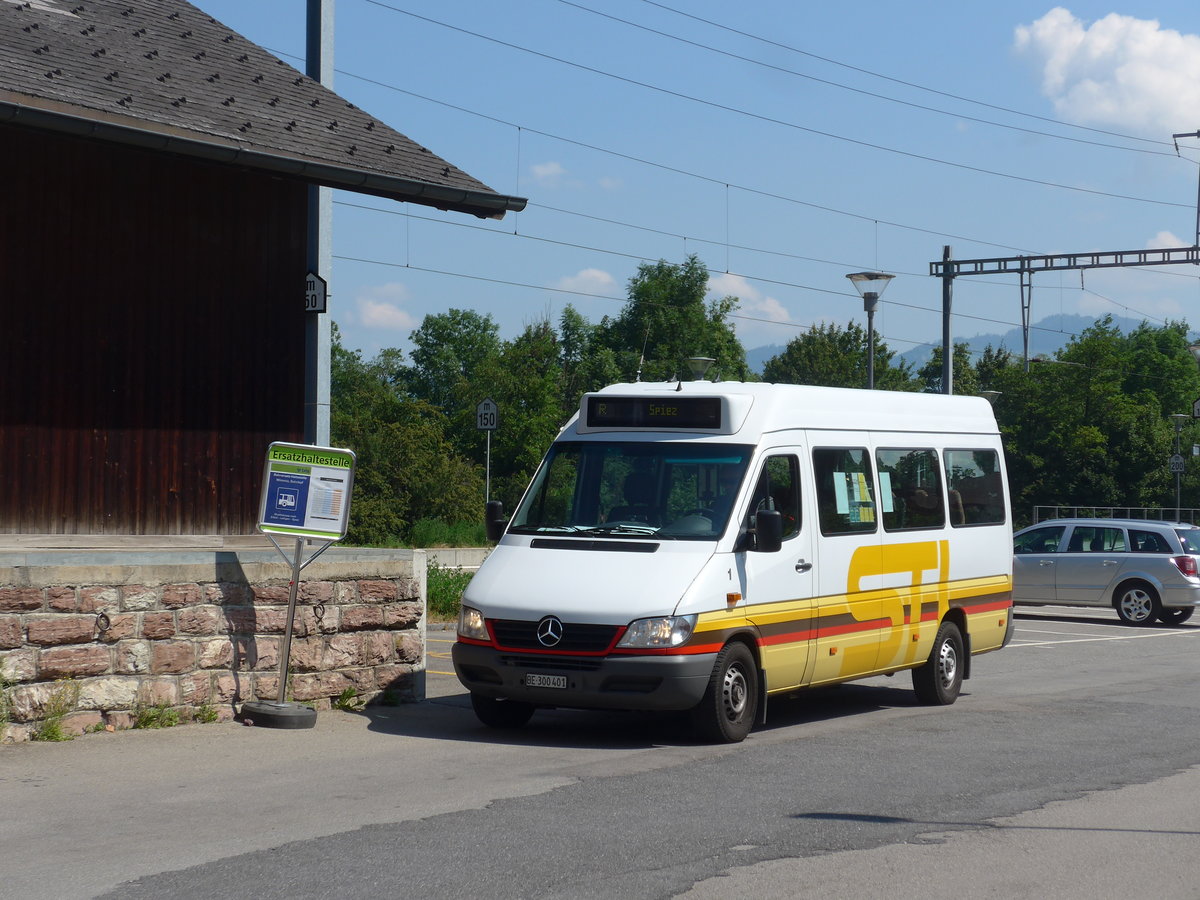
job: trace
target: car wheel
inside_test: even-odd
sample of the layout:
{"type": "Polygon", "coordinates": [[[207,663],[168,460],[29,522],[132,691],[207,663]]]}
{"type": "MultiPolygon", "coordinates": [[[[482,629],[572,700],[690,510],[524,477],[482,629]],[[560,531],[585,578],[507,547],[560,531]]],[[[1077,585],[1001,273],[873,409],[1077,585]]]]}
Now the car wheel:
{"type": "Polygon", "coordinates": [[[692,727],[699,737],[715,742],[736,743],[742,741],[753,727],[758,705],[758,669],[753,655],[744,643],[734,642],[725,646],[718,655],[703,698],[691,712],[692,727]]]}
{"type": "Polygon", "coordinates": [[[1154,589],[1144,582],[1131,582],[1120,586],[1115,595],[1114,606],[1119,617],[1125,623],[1131,625],[1148,625],[1157,618],[1161,609],[1160,601],[1154,589]]]}
{"type": "Polygon", "coordinates": [[[492,698],[473,693],[471,695],[472,706],[477,717],[483,724],[493,728],[508,729],[519,728],[527,724],[536,709],[533,704],[512,700],[492,698]]]}
{"type": "Polygon", "coordinates": [[[913,687],[919,701],[927,705],[952,705],[959,695],[963,679],[964,643],[959,627],[951,621],[944,621],[939,629],[933,647],[926,663],[912,672],[913,687]]]}
{"type": "Polygon", "coordinates": [[[1194,608],[1190,607],[1184,608],[1161,608],[1158,613],[1158,618],[1161,623],[1168,625],[1178,625],[1188,620],[1194,612],[1194,608]]]}

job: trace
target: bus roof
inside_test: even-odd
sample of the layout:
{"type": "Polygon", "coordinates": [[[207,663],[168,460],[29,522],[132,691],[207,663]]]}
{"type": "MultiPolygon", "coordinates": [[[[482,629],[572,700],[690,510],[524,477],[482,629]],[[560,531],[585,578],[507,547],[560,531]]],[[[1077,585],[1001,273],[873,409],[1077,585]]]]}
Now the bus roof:
{"type": "Polygon", "coordinates": [[[691,381],[683,382],[615,384],[583,396],[579,411],[562,431],[564,439],[574,434],[625,433],[737,435],[742,441],[755,441],[759,434],[788,429],[845,430],[995,434],[999,431],[989,402],[983,397],[761,383],[691,381]],[[622,411],[610,416],[598,415],[600,409],[622,411]],[[711,418],[715,406],[720,405],[719,422],[711,418]],[[615,402],[627,398],[623,406],[615,402]]]}

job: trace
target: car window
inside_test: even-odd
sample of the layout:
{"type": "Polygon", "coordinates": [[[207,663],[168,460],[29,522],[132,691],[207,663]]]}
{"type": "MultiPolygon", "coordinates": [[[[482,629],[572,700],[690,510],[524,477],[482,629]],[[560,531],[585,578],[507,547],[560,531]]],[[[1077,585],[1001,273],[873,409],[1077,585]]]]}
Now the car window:
{"type": "Polygon", "coordinates": [[[1171,553],[1172,549],[1164,536],[1156,532],[1130,528],[1129,533],[1130,548],[1135,552],[1150,553],[1171,553]]]}
{"type": "Polygon", "coordinates": [[[1200,528],[1179,528],[1176,532],[1186,553],[1191,554],[1200,553],[1200,528]]]}
{"type": "Polygon", "coordinates": [[[1073,530],[1067,550],[1071,552],[1124,552],[1127,548],[1123,529],[1118,528],[1095,526],[1076,526],[1073,530]]]}
{"type": "Polygon", "coordinates": [[[1055,552],[1058,548],[1065,530],[1064,526],[1050,526],[1042,528],[1037,528],[1014,537],[1014,549],[1016,553],[1044,553],[1055,552]]]}

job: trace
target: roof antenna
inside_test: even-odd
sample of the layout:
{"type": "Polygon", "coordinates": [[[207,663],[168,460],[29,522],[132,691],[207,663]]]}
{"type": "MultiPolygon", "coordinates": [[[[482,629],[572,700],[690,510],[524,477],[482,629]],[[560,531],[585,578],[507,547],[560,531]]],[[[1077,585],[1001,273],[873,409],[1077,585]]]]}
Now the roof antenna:
{"type": "Polygon", "coordinates": [[[640,382],[641,374],[645,359],[645,349],[648,344],[648,340],[650,328],[650,323],[647,323],[646,333],[637,371],[635,377],[635,383],[640,382]]]}

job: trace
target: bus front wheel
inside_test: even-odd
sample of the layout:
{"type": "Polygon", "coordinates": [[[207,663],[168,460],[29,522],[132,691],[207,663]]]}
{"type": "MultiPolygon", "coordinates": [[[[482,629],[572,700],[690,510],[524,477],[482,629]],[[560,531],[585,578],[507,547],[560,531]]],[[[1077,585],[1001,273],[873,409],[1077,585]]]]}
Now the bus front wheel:
{"type": "Polygon", "coordinates": [[[698,736],[714,742],[735,743],[743,741],[753,726],[758,708],[759,680],[757,664],[752,653],[744,643],[734,642],[725,646],[718,654],[703,698],[691,712],[692,725],[698,736]]]}

